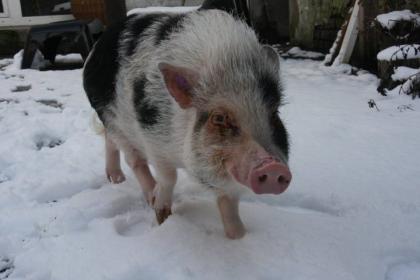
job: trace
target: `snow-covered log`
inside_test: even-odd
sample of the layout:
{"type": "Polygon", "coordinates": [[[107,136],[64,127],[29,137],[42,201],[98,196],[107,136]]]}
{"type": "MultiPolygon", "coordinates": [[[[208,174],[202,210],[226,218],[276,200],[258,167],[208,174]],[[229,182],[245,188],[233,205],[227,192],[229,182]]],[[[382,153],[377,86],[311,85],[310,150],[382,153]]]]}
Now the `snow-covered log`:
{"type": "Polygon", "coordinates": [[[411,12],[410,10],[404,10],[400,11],[394,11],[389,13],[383,14],[378,15],[375,19],[384,29],[391,30],[395,27],[398,22],[403,21],[409,21],[413,22],[416,26],[420,27],[420,14],[411,12]]]}
{"type": "Polygon", "coordinates": [[[392,46],[379,52],[377,56],[377,59],[381,61],[392,61],[401,60],[420,59],[420,44],[404,44],[406,45],[392,46]]]}
{"type": "Polygon", "coordinates": [[[391,77],[393,81],[401,81],[403,82],[407,80],[412,76],[420,72],[420,69],[413,68],[404,66],[401,66],[394,69],[394,73],[391,77]]]}

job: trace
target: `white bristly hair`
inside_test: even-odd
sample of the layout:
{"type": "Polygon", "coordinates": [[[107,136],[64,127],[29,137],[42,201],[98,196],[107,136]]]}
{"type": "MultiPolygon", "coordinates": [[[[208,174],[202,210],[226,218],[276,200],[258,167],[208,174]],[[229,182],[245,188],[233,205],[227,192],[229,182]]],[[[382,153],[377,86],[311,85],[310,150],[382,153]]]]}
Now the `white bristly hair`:
{"type": "MultiPolygon", "coordinates": [[[[131,35],[128,30],[121,36],[120,47],[120,67],[116,81],[116,99],[114,104],[110,105],[105,116],[109,135],[127,152],[129,146],[136,149],[152,164],[163,161],[174,166],[184,168],[201,182],[220,187],[233,188],[232,184],[215,176],[215,168],[205,161],[209,151],[200,145],[200,133],[193,130],[197,119],[197,111],[210,107],[214,104],[228,104],[235,108],[241,122],[249,128],[249,132],[265,146],[270,146],[285,160],[284,153],[272,145],[269,123],[265,121],[272,112],[264,102],[259,80],[262,75],[268,76],[278,83],[278,61],[273,62],[272,58],[258,39],[254,31],[243,22],[225,12],[217,10],[209,10],[187,13],[177,28],[173,30],[163,42],[156,44],[158,30],[172,15],[163,15],[144,31],[138,40],[136,49],[131,56],[126,56],[128,42],[131,35]],[[180,108],[168,92],[158,67],[158,63],[165,63],[190,70],[198,74],[198,81],[193,93],[193,108],[185,110],[180,108]],[[143,128],[139,122],[134,102],[135,94],[134,85],[142,78],[144,82],[144,101],[151,104],[159,109],[156,124],[149,128],[143,128]]],[[[128,25],[135,21],[135,17],[129,21],[128,25]]]]}

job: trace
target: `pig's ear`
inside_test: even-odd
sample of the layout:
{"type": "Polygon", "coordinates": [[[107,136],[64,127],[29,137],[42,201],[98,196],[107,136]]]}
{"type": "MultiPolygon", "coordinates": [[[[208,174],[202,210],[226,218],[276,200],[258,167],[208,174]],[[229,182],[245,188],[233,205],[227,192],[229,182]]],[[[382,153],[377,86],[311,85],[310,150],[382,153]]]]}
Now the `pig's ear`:
{"type": "Polygon", "coordinates": [[[266,54],[270,61],[274,64],[275,68],[276,71],[278,72],[280,68],[280,63],[278,54],[276,50],[272,47],[268,45],[264,45],[263,48],[264,53],[266,54]]]}
{"type": "Polygon", "coordinates": [[[162,74],[167,88],[169,92],[183,110],[192,106],[192,90],[197,81],[198,77],[196,73],[191,70],[182,67],[178,67],[165,63],[159,63],[158,67],[162,74]]]}

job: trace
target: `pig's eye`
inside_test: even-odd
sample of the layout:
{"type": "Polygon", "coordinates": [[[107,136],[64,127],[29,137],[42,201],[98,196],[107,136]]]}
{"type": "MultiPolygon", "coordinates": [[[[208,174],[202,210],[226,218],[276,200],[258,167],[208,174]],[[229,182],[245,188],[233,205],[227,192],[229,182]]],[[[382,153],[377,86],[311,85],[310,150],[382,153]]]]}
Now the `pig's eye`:
{"type": "Polygon", "coordinates": [[[211,119],[212,123],[212,124],[220,126],[227,126],[227,116],[222,114],[213,114],[211,119]]]}
{"type": "Polygon", "coordinates": [[[212,125],[217,127],[221,129],[220,132],[224,135],[228,135],[235,136],[239,135],[239,127],[235,124],[234,120],[230,118],[228,114],[220,113],[213,113],[210,119],[212,125]]]}

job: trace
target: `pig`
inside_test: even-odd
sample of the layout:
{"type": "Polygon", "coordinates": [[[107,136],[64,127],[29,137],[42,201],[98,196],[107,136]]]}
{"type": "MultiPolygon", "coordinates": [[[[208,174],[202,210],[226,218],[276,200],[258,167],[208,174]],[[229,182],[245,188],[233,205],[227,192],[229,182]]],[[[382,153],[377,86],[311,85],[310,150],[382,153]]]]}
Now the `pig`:
{"type": "Polygon", "coordinates": [[[125,159],[142,188],[146,201],[155,210],[158,223],[162,223],[171,213],[172,197],[177,178],[177,169],[182,168],[201,186],[214,190],[225,234],[228,238],[237,239],[244,236],[245,229],[238,212],[239,197],[247,188],[257,194],[279,194],[285,191],[292,178],[288,165],[289,144],[287,131],[279,116],[279,107],[282,103],[283,94],[279,74],[279,59],[275,50],[260,43],[255,33],[246,23],[221,10],[199,10],[183,14],[167,14],[161,13],[130,16],[122,22],[109,27],[95,45],[85,63],[83,75],[83,85],[88,98],[104,127],[105,132],[106,176],[113,183],[120,183],[125,180],[120,164],[120,150],[125,155],[125,159]],[[154,175],[149,168],[149,164],[154,167],[154,175]]]}

